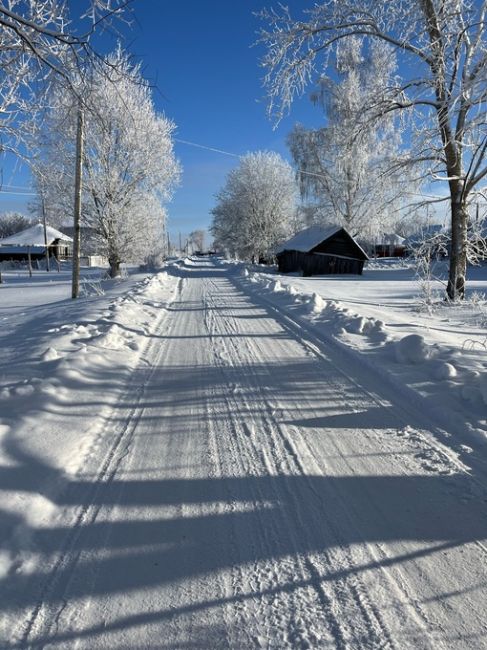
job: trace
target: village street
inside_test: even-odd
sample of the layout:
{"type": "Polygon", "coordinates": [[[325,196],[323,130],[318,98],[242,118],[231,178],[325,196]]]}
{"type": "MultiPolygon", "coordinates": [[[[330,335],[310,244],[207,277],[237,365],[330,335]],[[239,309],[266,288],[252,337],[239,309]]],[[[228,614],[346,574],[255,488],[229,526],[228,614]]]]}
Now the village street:
{"type": "Polygon", "coordinates": [[[58,507],[55,516],[32,536],[40,559],[30,572],[9,575],[4,586],[12,641],[3,647],[150,648],[486,648],[485,604],[487,597],[487,506],[480,484],[438,446],[431,448],[424,435],[430,420],[391,395],[386,382],[373,381],[341,350],[317,344],[290,316],[282,316],[263,299],[246,293],[240,276],[227,266],[203,260],[172,269],[178,276],[175,298],[161,316],[125,391],[111,411],[104,430],[111,446],[89,457],[80,474],[53,497],[58,507]],[[434,457],[434,472],[423,460],[434,457]]]}

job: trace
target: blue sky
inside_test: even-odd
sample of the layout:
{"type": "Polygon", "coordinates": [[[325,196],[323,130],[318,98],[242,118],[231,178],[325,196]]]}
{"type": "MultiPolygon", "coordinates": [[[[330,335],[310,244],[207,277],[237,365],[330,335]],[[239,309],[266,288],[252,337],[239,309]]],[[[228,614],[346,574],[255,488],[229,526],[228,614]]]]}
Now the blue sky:
{"type": "MultiPolygon", "coordinates": [[[[288,157],[285,141],[286,136],[300,115],[303,121],[318,117],[308,100],[299,103],[292,117],[285,120],[275,131],[267,116],[261,81],[263,71],[258,64],[261,49],[253,46],[261,21],[252,14],[264,7],[263,3],[250,0],[216,0],[176,2],[149,0],[138,0],[134,5],[138,25],[133,25],[131,50],[144,61],[146,75],[157,83],[156,106],[174,120],[177,126],[176,138],[238,154],[259,149],[272,149],[288,157]]],[[[238,163],[238,159],[176,142],[176,153],[183,166],[182,183],[169,207],[170,230],[187,232],[191,229],[208,226],[215,194],[222,185],[228,171],[238,163]]]]}
{"type": "MultiPolygon", "coordinates": [[[[126,30],[126,44],[137,60],[142,61],[144,73],[155,85],[154,98],[157,110],[162,111],[177,124],[176,138],[238,154],[261,149],[275,150],[288,157],[284,139],[296,120],[310,125],[319,123],[320,115],[307,99],[296,104],[291,115],[275,130],[267,117],[261,82],[263,70],[257,65],[262,49],[253,46],[261,21],[252,13],[277,3],[249,0],[135,0],[133,4],[134,20],[130,30],[126,30]]],[[[168,208],[170,232],[175,235],[208,226],[215,194],[222,185],[229,170],[237,164],[239,159],[176,142],[175,149],[183,168],[182,182],[168,208]]],[[[26,198],[2,194],[0,211],[17,208],[25,211],[26,198]]],[[[21,186],[28,184],[25,170],[12,174],[7,164],[3,182],[21,186]]],[[[308,3],[295,1],[291,5],[300,9],[308,3]]]]}

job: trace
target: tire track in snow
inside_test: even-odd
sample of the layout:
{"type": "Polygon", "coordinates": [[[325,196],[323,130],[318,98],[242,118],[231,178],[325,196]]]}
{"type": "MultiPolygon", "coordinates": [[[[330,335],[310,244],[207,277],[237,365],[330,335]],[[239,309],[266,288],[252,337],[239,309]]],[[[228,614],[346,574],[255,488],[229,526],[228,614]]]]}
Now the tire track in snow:
{"type": "MultiPolygon", "coordinates": [[[[345,543],[340,547],[346,555],[344,566],[350,567],[373,565],[380,570],[393,593],[395,593],[401,603],[401,607],[406,608],[411,621],[416,625],[425,647],[439,647],[435,643],[431,644],[427,639],[432,629],[431,621],[417,601],[415,607],[407,589],[402,585],[407,585],[407,581],[402,578],[399,570],[399,581],[381,564],[384,559],[386,565],[391,563],[391,557],[389,553],[377,554],[376,545],[367,544],[364,540],[364,552],[357,553],[357,549],[350,549],[345,543]]],[[[378,396],[365,388],[339,366],[320,349],[322,344],[310,331],[287,314],[283,314],[265,298],[259,297],[259,299],[293,340],[300,345],[319,362],[333,367],[336,374],[352,384],[358,392],[383,408],[387,405],[378,396]]],[[[370,629],[379,630],[379,640],[383,634],[388,647],[397,647],[392,634],[388,629],[379,608],[373,604],[367,594],[367,587],[362,580],[356,580],[351,572],[351,589],[356,595],[356,602],[366,614],[364,618],[370,623],[370,629]]],[[[293,429],[293,437],[289,437],[280,427],[281,434],[293,457],[298,458],[303,456],[303,449],[308,451],[307,457],[311,460],[314,467],[313,474],[318,475],[322,473],[323,467],[315,453],[301,434],[298,427],[293,429]],[[295,437],[299,439],[299,453],[294,441],[295,437]]],[[[336,492],[341,505],[341,516],[347,518],[349,526],[361,536],[360,531],[352,517],[348,512],[350,504],[344,500],[343,495],[336,492]]],[[[317,575],[326,575],[326,568],[323,574],[324,563],[318,558],[318,564],[314,567],[317,575]]],[[[310,489],[321,503],[321,511],[326,513],[326,506],[320,496],[310,484],[310,489]]],[[[335,529],[337,538],[341,537],[333,519],[328,519],[328,525],[335,529]]],[[[352,471],[351,466],[335,444],[335,449],[352,471]]],[[[300,406],[296,402],[295,409],[299,412],[300,406]]],[[[240,289],[240,284],[237,280],[236,284],[240,289]]],[[[300,469],[305,472],[304,466],[300,469]]],[[[360,432],[366,435],[365,431],[360,432]]]]}
{"type": "MultiPolygon", "coordinates": [[[[344,602],[351,599],[355,604],[356,610],[360,611],[367,630],[368,643],[373,642],[372,647],[383,648],[391,648],[398,647],[378,607],[373,604],[367,594],[367,588],[361,579],[351,573],[352,577],[348,576],[346,586],[340,588],[339,601],[344,602]]],[[[282,429],[274,417],[275,406],[269,402],[268,395],[264,392],[258,381],[254,381],[254,395],[259,394],[265,406],[264,410],[271,419],[266,436],[271,438],[277,435],[281,438],[281,451],[272,453],[274,467],[268,467],[269,472],[275,471],[275,462],[287,454],[288,462],[287,471],[305,476],[307,472],[300,459],[302,454],[303,444],[299,453],[292,440],[282,429]]],[[[307,557],[308,572],[323,605],[333,602],[337,593],[327,594],[323,587],[327,577],[319,569],[330,563],[331,557],[320,558],[319,565],[315,566],[313,558],[307,557]]],[[[247,375],[252,376],[254,361],[265,358],[264,350],[258,348],[258,339],[246,340],[247,363],[244,370],[247,375]]],[[[419,635],[425,638],[427,631],[426,621],[412,606],[408,606],[410,622],[415,621],[419,635]]],[[[223,339],[227,348],[226,357],[237,359],[242,364],[242,345],[236,346],[231,338],[223,339]],[[233,345],[233,350],[228,349],[233,345]]],[[[387,571],[382,568],[388,584],[400,598],[403,604],[410,602],[405,593],[387,571]]],[[[342,545],[346,556],[339,559],[338,566],[351,568],[357,565],[357,560],[346,546],[342,545]]],[[[341,631],[337,626],[334,630],[335,641],[343,639],[343,647],[348,647],[347,639],[353,638],[353,634],[348,630],[341,631]]],[[[368,562],[375,562],[377,559],[370,547],[365,549],[368,562]]],[[[220,327],[229,333],[235,328],[227,327],[223,319],[220,327]]],[[[301,345],[300,337],[293,332],[292,340],[301,345]]],[[[330,365],[328,359],[320,354],[319,363],[324,361],[330,365]]],[[[342,612],[335,616],[336,621],[343,619],[342,612]]],[[[334,528],[333,521],[327,519],[328,526],[334,528]]],[[[322,471],[322,467],[317,465],[316,470],[319,475],[322,471]]],[[[299,501],[295,500],[296,511],[299,512],[299,501]]],[[[308,446],[309,456],[317,461],[308,446]]],[[[327,512],[321,501],[321,512],[327,512]]],[[[313,493],[312,481],[307,485],[313,493]]],[[[361,556],[359,564],[367,564],[361,556]]],[[[240,400],[245,402],[245,396],[240,395],[240,400]]],[[[302,529],[306,530],[305,522],[302,522],[302,529]]],[[[248,411],[251,412],[250,404],[247,404],[248,411]]],[[[242,455],[242,448],[238,451],[242,455]]],[[[353,627],[357,626],[354,620],[353,627]]]]}
{"type": "MultiPolygon", "coordinates": [[[[66,600],[62,597],[67,591],[82,552],[72,553],[85,527],[94,523],[102,506],[96,503],[99,492],[107,487],[114,478],[123,459],[129,454],[131,442],[138,423],[143,414],[140,405],[146,390],[157,367],[157,362],[163,351],[154,338],[150,337],[141,355],[138,369],[143,371],[143,379],[135,387],[131,381],[105,418],[105,422],[100,438],[118,431],[105,456],[87,497],[77,512],[56,559],[45,579],[38,601],[28,616],[23,621],[15,636],[21,639],[20,647],[35,647],[44,645],[42,640],[38,641],[34,637],[41,639],[49,634],[54,626],[57,630],[60,624],[60,620],[67,606],[66,600]],[[120,428],[118,415],[113,415],[127,402],[128,395],[134,403],[124,417],[123,426],[120,428]],[[60,606],[48,603],[50,599],[60,601],[60,606]]],[[[154,327],[154,331],[160,330],[168,317],[167,309],[163,309],[154,327]]],[[[184,283],[180,280],[168,305],[175,301],[183,289],[184,283]]],[[[9,647],[18,647],[16,643],[9,647]]]]}
{"type": "MultiPolygon", "coordinates": [[[[253,569],[244,571],[240,566],[236,568],[233,587],[234,593],[244,593],[247,600],[250,593],[256,594],[254,599],[257,612],[253,617],[253,624],[259,619],[259,627],[263,629],[261,641],[272,638],[273,642],[267,647],[287,647],[292,637],[292,647],[306,647],[307,643],[298,629],[296,625],[292,626],[292,612],[297,612],[304,607],[300,597],[293,593],[287,594],[284,590],[280,590],[279,585],[300,578],[305,584],[308,578],[303,565],[289,559],[279,567],[275,561],[257,561],[253,563],[253,569]],[[271,604],[258,594],[272,592],[271,604]]],[[[240,422],[238,416],[242,407],[239,393],[232,384],[229,377],[230,390],[225,397],[225,417],[231,451],[227,456],[234,461],[233,475],[240,476],[256,472],[260,473],[265,472],[265,467],[257,468],[254,443],[249,440],[249,429],[256,429],[256,423],[249,425],[245,422],[240,422]],[[253,451],[249,454],[249,443],[253,451]]],[[[228,335],[239,334],[239,329],[231,318],[226,319],[214,318],[220,304],[211,300],[211,293],[219,294],[222,289],[210,283],[214,291],[208,291],[206,316],[209,335],[214,346],[215,362],[220,368],[224,376],[228,376],[228,369],[238,366],[240,371],[241,360],[227,344],[228,335]]],[[[280,524],[266,513],[265,520],[260,517],[261,525],[259,531],[253,530],[254,536],[246,540],[239,539],[240,544],[263,544],[265,549],[259,549],[264,557],[272,557],[276,539],[285,533],[286,521],[280,524]],[[255,533],[259,534],[259,540],[255,539],[255,533]]],[[[267,496],[256,490],[255,501],[256,505],[263,503],[267,496]]],[[[278,501],[281,496],[276,493],[274,501],[278,501]]],[[[254,642],[259,645],[258,634],[254,642]]]]}
{"type": "MultiPolygon", "coordinates": [[[[263,591],[275,567],[267,562],[264,567],[257,561],[252,564],[253,568],[250,572],[239,563],[234,567],[231,589],[233,595],[242,595],[242,614],[245,622],[239,624],[240,629],[246,630],[250,624],[251,630],[257,620],[262,633],[258,632],[251,637],[246,633],[247,643],[244,647],[260,647],[270,636],[272,631],[276,640],[284,625],[281,606],[275,606],[271,608],[258,597],[252,600],[256,609],[253,614],[249,613],[249,593],[258,594],[263,591]]],[[[245,424],[240,422],[237,417],[240,410],[236,387],[228,378],[227,382],[231,388],[226,394],[215,398],[215,402],[223,399],[219,421],[218,430],[213,427],[212,435],[214,439],[215,455],[219,459],[221,475],[243,476],[256,471],[255,458],[250,458],[241,443],[248,434],[245,424]],[[229,447],[229,453],[222,455],[217,450],[224,440],[229,447]],[[222,442],[218,443],[217,438],[222,442]]],[[[213,351],[215,365],[221,370],[223,378],[228,377],[228,368],[233,366],[234,357],[231,356],[223,338],[228,333],[238,333],[228,320],[223,330],[214,315],[219,304],[212,299],[212,294],[219,293],[219,287],[210,281],[205,288],[205,323],[213,351]]],[[[259,541],[265,545],[264,556],[272,555],[272,546],[269,537],[277,537],[281,529],[262,525],[259,532],[264,534],[259,541]]],[[[243,544],[254,547],[257,542],[253,536],[245,537],[247,531],[239,530],[240,539],[236,540],[236,531],[233,536],[234,549],[243,544]]],[[[239,494],[230,494],[230,509],[235,511],[239,494]]],[[[263,503],[264,495],[256,492],[255,504],[263,503]]],[[[234,611],[230,616],[236,616],[234,611]]],[[[275,593],[272,598],[277,599],[275,593]]]]}
{"type": "MultiPolygon", "coordinates": [[[[266,470],[272,474],[276,474],[276,461],[281,462],[286,459],[286,468],[280,467],[277,471],[285,470],[288,474],[306,476],[306,471],[300,460],[300,456],[291,441],[287,438],[274,417],[274,409],[256,380],[253,384],[252,405],[247,402],[245,395],[240,395],[240,400],[230,407],[230,412],[237,413],[243,402],[252,420],[252,429],[260,428],[265,430],[265,437],[261,436],[261,443],[265,440],[272,440],[276,448],[272,452],[272,461],[269,455],[263,457],[266,470]],[[266,416],[258,427],[252,416],[257,395],[260,399],[266,416]]],[[[296,540],[294,544],[295,552],[294,565],[288,577],[292,580],[298,574],[301,580],[310,583],[313,587],[323,610],[327,613],[327,624],[331,629],[333,640],[337,647],[343,648],[348,647],[347,641],[352,635],[350,629],[344,628],[341,614],[333,612],[333,603],[337,601],[336,592],[330,592],[324,587],[318,571],[310,557],[299,558],[299,544],[296,540]]],[[[341,601],[350,600],[350,593],[366,624],[368,641],[375,639],[372,647],[383,648],[395,648],[391,635],[380,614],[367,597],[363,586],[358,579],[354,579],[354,584],[346,587],[346,597],[342,589],[341,601]]],[[[302,616],[309,619],[309,610],[314,608],[309,596],[304,606],[303,601],[287,606],[288,616],[291,611],[296,610],[293,623],[292,618],[288,620],[288,637],[293,647],[299,641],[302,624],[298,610],[302,610],[302,616]]],[[[244,361],[242,353],[242,340],[237,347],[232,337],[222,339],[226,350],[225,357],[230,360],[236,359],[241,366],[244,361]]],[[[252,376],[255,360],[264,358],[262,352],[246,340],[246,357],[245,376],[252,376]]],[[[227,312],[225,319],[221,318],[218,329],[223,333],[231,334],[237,330],[235,322],[227,312]]],[[[299,499],[288,489],[287,500],[294,501],[294,510],[299,518],[300,509],[299,499]]],[[[255,443],[248,464],[256,463],[257,449],[255,443]]],[[[236,451],[238,457],[244,456],[246,444],[242,444],[236,451]]],[[[306,530],[309,522],[300,520],[300,533],[306,530]]],[[[266,584],[266,589],[277,586],[266,584]]],[[[217,311],[214,303],[212,313],[217,311]]],[[[328,563],[332,558],[326,557],[328,563]]],[[[310,482],[307,486],[312,490],[310,482]]],[[[262,591],[262,583],[258,587],[262,591]]],[[[274,629],[277,622],[273,622],[274,629]]]]}

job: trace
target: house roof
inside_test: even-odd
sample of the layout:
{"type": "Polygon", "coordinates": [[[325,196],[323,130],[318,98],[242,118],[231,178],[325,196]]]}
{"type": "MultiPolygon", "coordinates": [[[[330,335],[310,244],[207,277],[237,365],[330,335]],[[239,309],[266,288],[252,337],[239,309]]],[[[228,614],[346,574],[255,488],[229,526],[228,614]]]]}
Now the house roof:
{"type": "MultiPolygon", "coordinates": [[[[8,245],[9,246],[20,246],[45,247],[44,230],[43,224],[39,223],[26,229],[8,237],[0,239],[0,246],[8,245]]],[[[47,240],[49,244],[58,239],[67,242],[73,242],[72,238],[66,235],[54,228],[47,226],[47,240]]]]}
{"type": "Polygon", "coordinates": [[[387,245],[400,246],[406,243],[406,239],[402,237],[395,233],[383,233],[378,242],[379,245],[387,245]]]}
{"type": "Polygon", "coordinates": [[[291,238],[276,248],[276,253],[280,253],[286,250],[295,250],[301,252],[309,252],[314,248],[341,230],[341,227],[336,226],[324,227],[315,225],[300,231],[291,238]]]}
{"type": "Polygon", "coordinates": [[[311,251],[323,242],[329,239],[342,230],[350,238],[355,246],[360,250],[364,257],[364,259],[368,259],[367,254],[352,236],[343,228],[339,226],[334,226],[324,227],[316,225],[300,231],[291,238],[276,248],[276,254],[289,250],[297,251],[307,253],[311,251]]]}

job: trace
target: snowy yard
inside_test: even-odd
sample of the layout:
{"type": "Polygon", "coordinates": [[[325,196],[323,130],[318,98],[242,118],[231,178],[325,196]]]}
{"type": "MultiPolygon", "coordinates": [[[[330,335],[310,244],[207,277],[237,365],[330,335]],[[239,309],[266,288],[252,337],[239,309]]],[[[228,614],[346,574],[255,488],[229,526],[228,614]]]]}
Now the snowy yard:
{"type": "MultiPolygon", "coordinates": [[[[1,647],[116,648],[485,648],[485,603],[487,595],[487,420],[487,367],[485,299],[460,309],[440,305],[431,313],[417,310],[417,287],[410,269],[380,266],[366,270],[363,276],[307,278],[277,276],[264,269],[204,259],[173,262],[156,276],[133,275],[123,281],[89,282],[80,301],[70,301],[68,275],[37,273],[33,279],[5,274],[0,290],[0,366],[1,504],[0,598],[4,604],[0,631],[1,647]]],[[[487,293],[487,268],[474,269],[470,288],[487,293]]]]}

